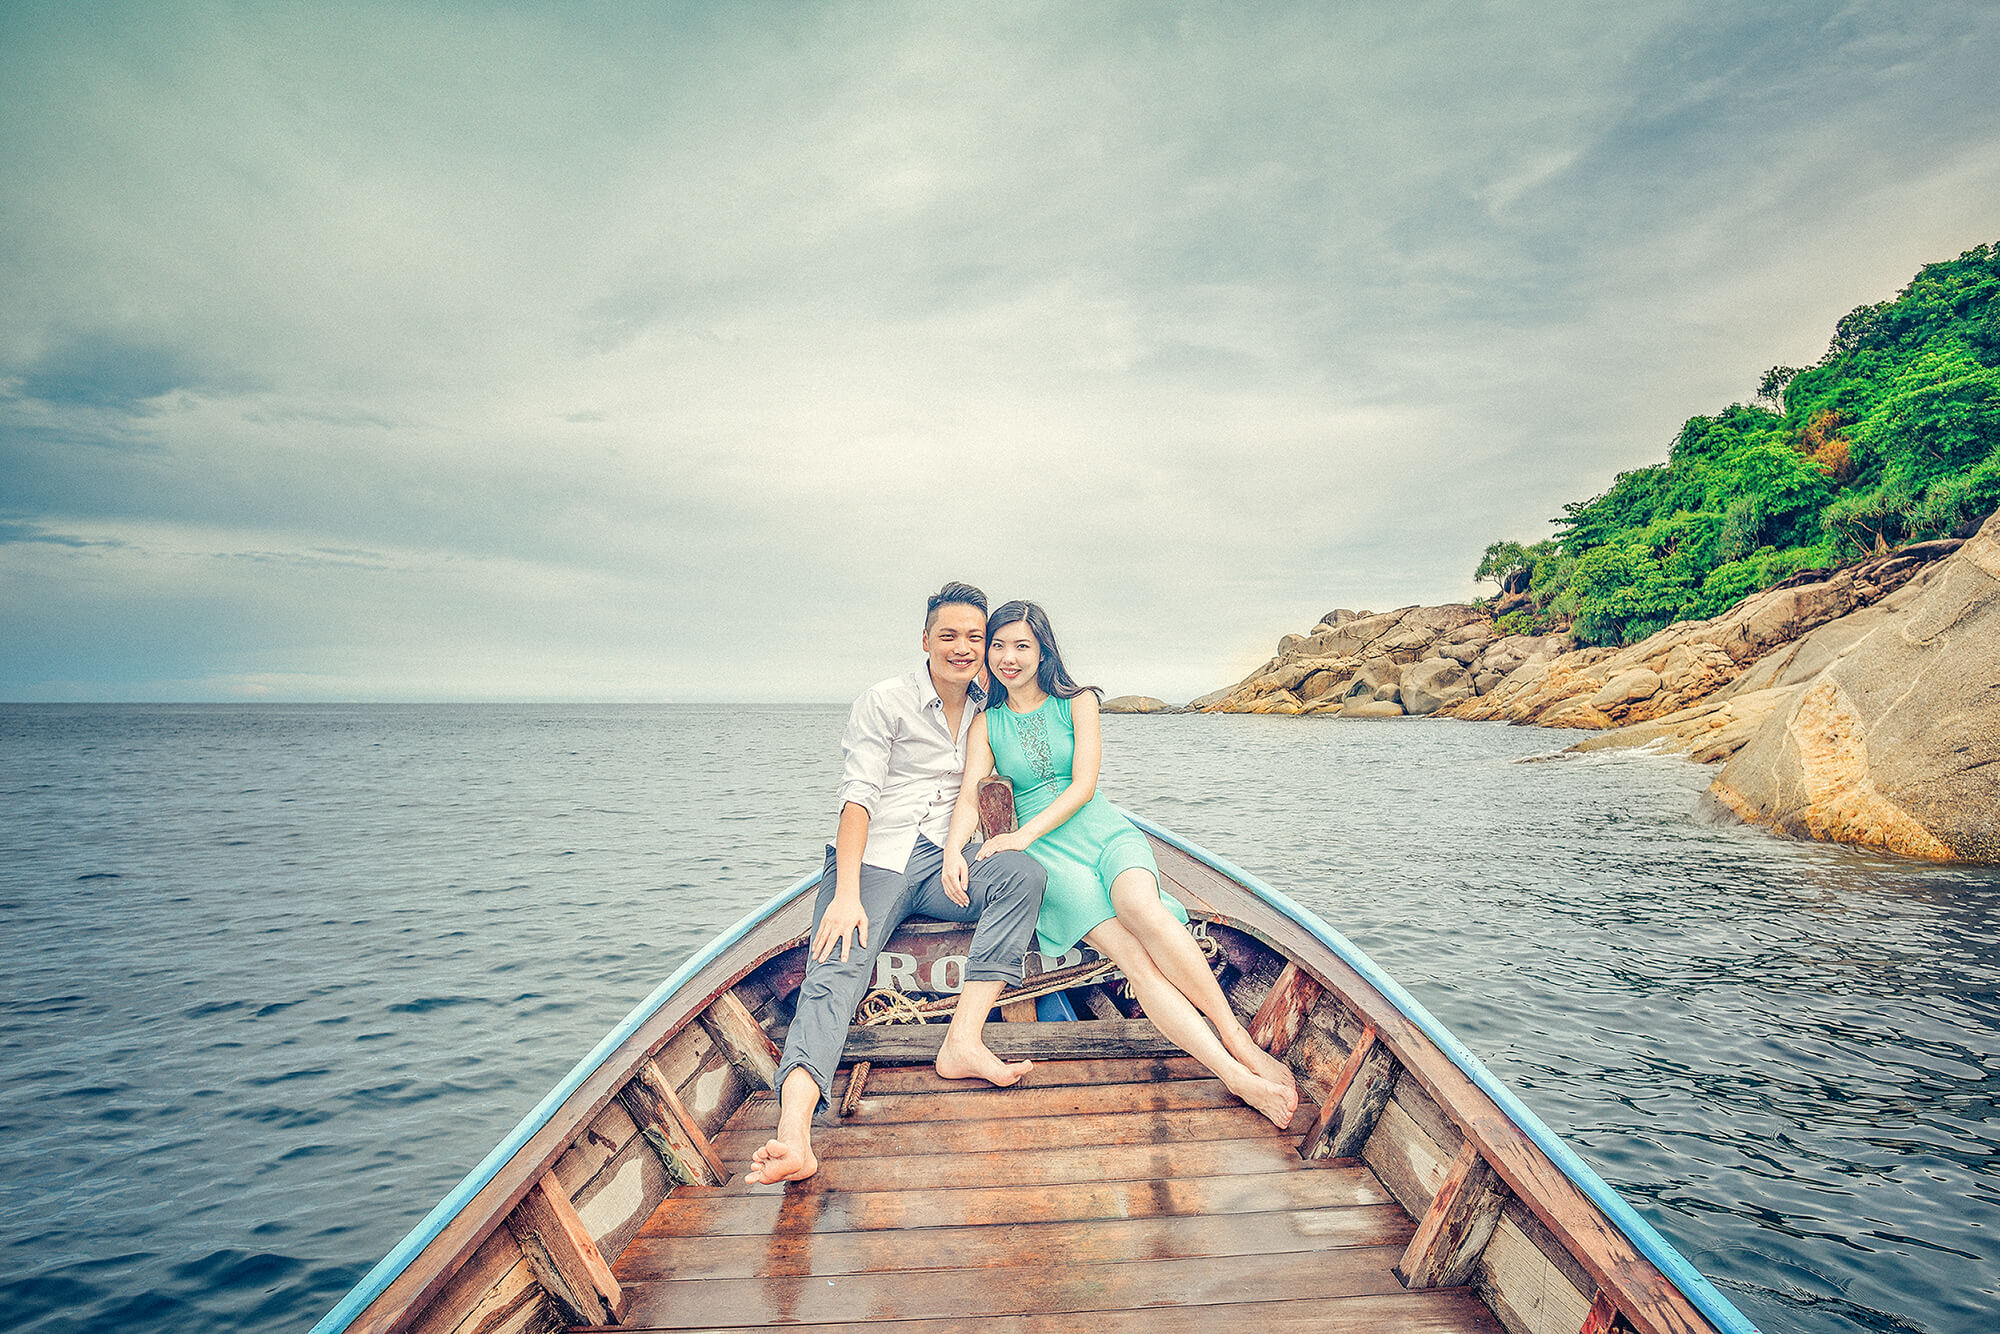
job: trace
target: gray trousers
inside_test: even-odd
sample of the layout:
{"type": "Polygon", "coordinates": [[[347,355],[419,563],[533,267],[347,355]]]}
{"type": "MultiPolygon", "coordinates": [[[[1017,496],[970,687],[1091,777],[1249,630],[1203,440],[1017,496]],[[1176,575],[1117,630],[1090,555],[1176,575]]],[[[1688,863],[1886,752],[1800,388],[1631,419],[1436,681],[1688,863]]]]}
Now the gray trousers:
{"type": "MultiPolygon", "coordinates": [[[[806,1068],[819,1087],[822,1105],[831,1101],[831,1086],[851,1021],[872,980],[876,959],[898,925],[910,915],[957,922],[976,921],[964,980],[1018,982],[1023,978],[1025,953],[1032,944],[1046,879],[1046,871],[1024,852],[1002,852],[984,861],[972,861],[978,843],[967,846],[969,906],[959,906],[946,895],[942,884],[943,850],[920,836],[903,873],[863,864],[860,870],[860,898],[869,923],[867,947],[851,947],[844,961],[837,946],[826,960],[810,960],[777,1074],[779,1089],[793,1068],[806,1068]]],[[[835,852],[829,845],[813,917],[814,935],[834,896],[836,883],[835,852]]]]}

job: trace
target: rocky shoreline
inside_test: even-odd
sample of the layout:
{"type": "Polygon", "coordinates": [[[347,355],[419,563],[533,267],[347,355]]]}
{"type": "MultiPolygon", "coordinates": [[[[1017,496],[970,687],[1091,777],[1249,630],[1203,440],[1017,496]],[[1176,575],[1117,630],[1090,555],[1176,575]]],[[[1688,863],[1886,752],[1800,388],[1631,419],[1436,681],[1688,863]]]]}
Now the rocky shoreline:
{"type": "Polygon", "coordinates": [[[1158,700],[1130,695],[1106,702],[1113,712],[1224,712],[1376,718],[1436,716],[1600,731],[1571,749],[1644,746],[1724,765],[1709,789],[1713,807],[1790,835],[1855,844],[1936,860],[2000,861],[2000,513],[1967,538],[1917,543],[1835,571],[1809,572],[1754,595],[1711,620],[1677,623],[1622,649],[1577,647],[1566,635],[1501,635],[1488,608],[1466,604],[1404,608],[1382,614],[1336,609],[1302,635],[1285,635],[1275,656],[1242,680],[1176,709],[1158,700]]]}

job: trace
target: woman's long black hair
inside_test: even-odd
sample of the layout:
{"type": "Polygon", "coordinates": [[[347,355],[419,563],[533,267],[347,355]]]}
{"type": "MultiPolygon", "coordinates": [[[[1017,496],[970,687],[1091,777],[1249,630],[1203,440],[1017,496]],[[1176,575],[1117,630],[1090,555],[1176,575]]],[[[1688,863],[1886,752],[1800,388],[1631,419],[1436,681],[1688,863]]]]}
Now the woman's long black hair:
{"type": "MultiPolygon", "coordinates": [[[[989,647],[998,631],[1013,624],[1025,622],[1038,644],[1040,656],[1037,673],[1038,686],[1047,694],[1068,700],[1088,690],[1102,700],[1103,692],[1100,687],[1081,685],[1071,677],[1063,663],[1047,613],[1040,605],[1030,601],[1016,600],[1005,603],[990,614],[987,623],[987,640],[989,647]]],[[[1008,690],[997,676],[993,676],[987,707],[993,707],[1005,702],[1008,690]]]]}

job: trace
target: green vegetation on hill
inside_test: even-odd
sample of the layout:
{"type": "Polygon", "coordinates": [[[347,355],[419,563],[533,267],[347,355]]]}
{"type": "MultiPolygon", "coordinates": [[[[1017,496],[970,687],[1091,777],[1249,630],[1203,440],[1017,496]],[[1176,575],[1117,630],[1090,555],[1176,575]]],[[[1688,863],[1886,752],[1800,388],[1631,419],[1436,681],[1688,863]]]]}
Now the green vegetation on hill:
{"type": "Polygon", "coordinates": [[[1518,633],[1569,624],[1580,642],[1629,644],[1677,620],[1706,618],[1803,570],[1833,567],[1906,542],[1949,534],[2000,507],[2000,245],[1982,245],[1953,260],[1925,266],[1895,300],[1858,308],[1841,320],[1826,355],[1810,368],[1773,367],[1761,380],[1757,401],[1686,421],[1664,462],[1620,474],[1602,496],[1565,506],[1557,537],[1531,545],[1498,541],[1487,549],[1476,576],[1502,583],[1502,629],[1518,633]]]}

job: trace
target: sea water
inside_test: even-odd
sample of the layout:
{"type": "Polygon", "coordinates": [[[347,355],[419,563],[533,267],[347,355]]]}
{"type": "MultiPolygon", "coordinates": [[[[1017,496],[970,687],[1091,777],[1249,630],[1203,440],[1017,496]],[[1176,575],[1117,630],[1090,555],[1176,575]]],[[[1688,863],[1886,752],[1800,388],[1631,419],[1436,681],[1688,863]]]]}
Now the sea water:
{"type": "MultiPolygon", "coordinates": [[[[298,1330],[320,1316],[624,1014],[709,937],[817,865],[832,823],[842,708],[821,706],[4,706],[0,707],[0,1306],[11,1329],[298,1330]]],[[[1522,764],[1568,740],[1562,733],[1480,724],[1174,716],[1107,718],[1103,791],[1283,888],[1373,954],[1766,1331],[1985,1330],[2000,1322],[2000,874],[1784,841],[1696,815],[1708,771],[1679,760],[1626,753],[1522,764]]]]}

